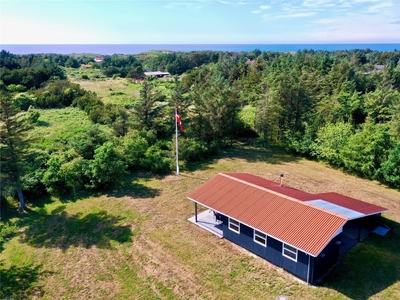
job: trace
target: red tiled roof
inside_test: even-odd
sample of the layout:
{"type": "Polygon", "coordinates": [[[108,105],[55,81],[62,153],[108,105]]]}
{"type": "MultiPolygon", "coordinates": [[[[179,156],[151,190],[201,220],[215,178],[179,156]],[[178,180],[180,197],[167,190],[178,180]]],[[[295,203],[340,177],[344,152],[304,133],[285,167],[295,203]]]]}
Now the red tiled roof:
{"type": "Polygon", "coordinates": [[[253,175],[241,173],[236,174],[228,173],[226,174],[219,174],[188,195],[188,198],[263,232],[275,238],[291,245],[313,256],[317,256],[344,225],[348,221],[346,217],[334,213],[298,200],[291,196],[284,195],[266,187],[267,182],[258,181],[253,175]],[[253,178],[251,183],[243,179],[253,178]]]}

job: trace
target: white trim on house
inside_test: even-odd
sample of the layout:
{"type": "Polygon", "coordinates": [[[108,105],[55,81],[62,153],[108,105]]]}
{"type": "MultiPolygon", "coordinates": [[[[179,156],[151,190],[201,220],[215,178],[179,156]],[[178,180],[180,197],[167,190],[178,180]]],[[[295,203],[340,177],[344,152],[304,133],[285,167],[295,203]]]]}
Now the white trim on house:
{"type": "Polygon", "coordinates": [[[283,243],[282,252],[283,256],[284,256],[296,262],[297,262],[298,253],[298,249],[285,243],[283,243]]]}
{"type": "Polygon", "coordinates": [[[234,219],[230,218],[229,217],[228,224],[228,228],[232,231],[236,232],[236,233],[240,234],[240,222],[234,219]]]}
{"type": "Polygon", "coordinates": [[[255,242],[265,247],[267,247],[267,236],[266,234],[259,231],[255,229],[252,231],[254,232],[253,237],[254,242],[255,242]]]}

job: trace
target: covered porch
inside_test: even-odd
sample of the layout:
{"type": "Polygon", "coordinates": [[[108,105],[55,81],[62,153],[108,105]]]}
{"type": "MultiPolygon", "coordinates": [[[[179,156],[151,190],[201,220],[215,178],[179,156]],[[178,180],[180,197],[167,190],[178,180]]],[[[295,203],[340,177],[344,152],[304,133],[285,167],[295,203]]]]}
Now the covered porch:
{"type": "Polygon", "coordinates": [[[343,231],[340,235],[340,242],[341,242],[339,250],[339,256],[341,257],[342,256],[353,247],[364,239],[369,235],[370,231],[362,226],[363,222],[362,218],[352,220],[347,223],[343,228],[343,231]]]}
{"type": "Polygon", "coordinates": [[[223,225],[222,221],[216,219],[215,215],[214,215],[213,211],[208,209],[202,212],[198,213],[197,210],[197,206],[195,210],[195,215],[189,218],[188,221],[189,221],[198,226],[208,231],[221,238],[223,237],[223,225]]]}

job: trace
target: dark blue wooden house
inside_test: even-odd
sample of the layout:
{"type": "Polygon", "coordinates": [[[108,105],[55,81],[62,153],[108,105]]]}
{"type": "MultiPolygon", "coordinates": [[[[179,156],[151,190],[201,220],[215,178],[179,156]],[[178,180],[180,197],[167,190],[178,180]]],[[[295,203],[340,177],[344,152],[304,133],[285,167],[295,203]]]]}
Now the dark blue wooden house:
{"type": "MultiPolygon", "coordinates": [[[[217,218],[214,225],[220,232],[220,236],[237,244],[276,265],[283,268],[308,283],[314,283],[324,275],[337,261],[342,255],[359,241],[367,233],[379,225],[380,221],[380,214],[388,209],[335,193],[311,194],[295,189],[246,173],[220,173],[188,195],[188,199],[195,202],[195,215],[192,220],[200,225],[202,216],[197,210],[197,204],[207,207],[214,212],[217,218]]],[[[204,216],[210,218],[210,214],[206,212],[204,216]]]]}

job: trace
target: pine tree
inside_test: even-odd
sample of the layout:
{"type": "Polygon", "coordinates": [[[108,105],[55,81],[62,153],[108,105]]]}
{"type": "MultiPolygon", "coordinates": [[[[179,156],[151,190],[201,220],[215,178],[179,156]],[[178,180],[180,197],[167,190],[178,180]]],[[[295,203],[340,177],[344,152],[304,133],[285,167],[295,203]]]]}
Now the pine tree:
{"type": "Polygon", "coordinates": [[[25,157],[27,153],[29,142],[27,135],[30,126],[23,114],[13,107],[10,98],[7,94],[1,94],[0,97],[0,170],[1,192],[7,191],[13,193],[17,193],[21,210],[25,210],[26,208],[24,197],[22,191],[21,176],[22,178],[25,157]]]}

